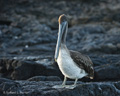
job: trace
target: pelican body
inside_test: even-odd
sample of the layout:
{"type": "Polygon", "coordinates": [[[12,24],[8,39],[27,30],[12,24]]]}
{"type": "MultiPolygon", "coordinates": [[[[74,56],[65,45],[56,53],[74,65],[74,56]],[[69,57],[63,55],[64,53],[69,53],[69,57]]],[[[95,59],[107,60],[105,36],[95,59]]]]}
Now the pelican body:
{"type": "Polygon", "coordinates": [[[61,86],[61,87],[72,88],[72,89],[76,86],[77,80],[84,77],[88,77],[92,79],[93,79],[94,74],[93,65],[92,61],[91,60],[88,56],[84,55],[79,52],[70,50],[66,47],[66,37],[68,29],[68,24],[66,14],[65,16],[64,14],[60,16],[58,22],[59,20],[59,29],[57,42],[56,47],[55,56],[55,60],[58,64],[60,70],[64,76],[64,80],[61,86]],[[73,85],[71,85],[67,86],[66,83],[67,78],[74,79],[75,79],[75,81],[73,85]]]}

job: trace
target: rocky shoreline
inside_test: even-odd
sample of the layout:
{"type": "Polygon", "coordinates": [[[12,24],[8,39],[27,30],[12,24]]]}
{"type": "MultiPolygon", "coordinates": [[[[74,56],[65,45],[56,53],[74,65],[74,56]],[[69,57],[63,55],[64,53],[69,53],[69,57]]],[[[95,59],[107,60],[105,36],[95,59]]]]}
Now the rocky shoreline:
{"type": "MultiPolygon", "coordinates": [[[[0,96],[6,95],[11,96],[15,95],[22,96],[30,95],[35,96],[120,96],[120,34],[120,0],[108,1],[104,0],[93,0],[90,4],[88,0],[85,1],[81,0],[60,1],[52,0],[48,2],[39,0],[22,0],[18,1],[12,0],[8,1],[4,0],[0,0],[2,9],[0,9],[0,96]],[[69,49],[76,50],[84,54],[88,54],[94,63],[95,77],[93,80],[86,78],[81,79],[78,83],[76,88],[72,90],[63,88],[64,89],[57,89],[53,88],[54,85],[58,85],[62,83],[63,77],[54,59],[54,52],[57,38],[58,24],[57,20],[59,16],[64,13],[68,15],[69,19],[69,27],[67,39],[67,46],[69,49]]],[[[68,79],[68,84],[72,84],[73,80],[68,79]]]]}
{"type": "MultiPolygon", "coordinates": [[[[2,83],[0,87],[2,87],[4,89],[3,93],[6,94],[10,95],[10,94],[12,95],[17,94],[21,96],[29,95],[36,96],[36,95],[39,96],[69,96],[67,95],[72,96],[109,96],[107,95],[112,96],[119,96],[120,94],[120,84],[119,80],[118,82],[92,82],[86,83],[78,82],[77,86],[76,88],[71,90],[72,89],[66,89],[64,88],[60,89],[56,89],[52,87],[55,85],[59,85],[63,82],[61,81],[26,81],[28,80],[22,81],[24,80],[20,81],[13,81],[15,82],[11,81],[7,82],[7,79],[6,82],[2,83]]],[[[66,82],[69,84],[74,83],[69,81],[70,82],[66,82]]]]}

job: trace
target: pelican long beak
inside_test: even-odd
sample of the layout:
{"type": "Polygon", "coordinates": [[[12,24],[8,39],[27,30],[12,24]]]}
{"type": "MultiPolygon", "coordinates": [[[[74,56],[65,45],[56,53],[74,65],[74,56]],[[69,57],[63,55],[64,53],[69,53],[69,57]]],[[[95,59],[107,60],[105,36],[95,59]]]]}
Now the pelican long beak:
{"type": "Polygon", "coordinates": [[[64,38],[63,37],[65,31],[66,33],[67,22],[63,22],[59,24],[59,29],[57,42],[56,46],[55,55],[55,60],[57,63],[58,54],[59,56],[59,51],[61,43],[61,42],[64,38]]]}

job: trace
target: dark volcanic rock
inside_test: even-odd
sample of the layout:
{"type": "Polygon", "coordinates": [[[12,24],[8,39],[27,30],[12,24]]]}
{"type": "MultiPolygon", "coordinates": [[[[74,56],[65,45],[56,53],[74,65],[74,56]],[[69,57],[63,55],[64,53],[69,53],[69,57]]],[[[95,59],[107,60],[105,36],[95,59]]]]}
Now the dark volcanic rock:
{"type": "MultiPolygon", "coordinates": [[[[120,94],[120,82],[98,82],[84,83],[78,82],[77,87],[71,90],[72,89],[64,89],[66,88],[59,89],[51,88],[55,85],[59,85],[63,82],[60,81],[58,82],[48,81],[41,81],[37,82],[33,81],[16,81],[18,85],[21,85],[18,87],[19,86],[15,87],[11,86],[10,89],[11,90],[6,90],[3,94],[9,93],[9,95],[11,91],[12,92],[15,94],[23,95],[23,94],[35,96],[37,95],[44,96],[109,96],[107,95],[112,96],[119,96],[120,94]],[[15,88],[17,89],[14,89],[15,88]]],[[[11,83],[6,82],[6,83],[4,82],[4,85],[7,86],[11,85],[11,83]]],[[[1,84],[0,84],[2,91],[3,89],[3,83],[1,84]]],[[[71,84],[74,82],[69,82],[67,83],[71,84]]]]}
{"type": "Polygon", "coordinates": [[[120,63],[120,59],[119,61],[120,55],[97,55],[95,56],[90,56],[93,62],[95,71],[95,75],[94,78],[95,76],[94,80],[97,81],[109,81],[112,80],[110,81],[120,80],[119,76],[120,74],[120,69],[119,71],[120,63]]]}
{"type": "MultiPolygon", "coordinates": [[[[52,78],[50,77],[44,77],[45,76],[57,76],[61,78],[63,78],[63,76],[60,71],[57,65],[58,64],[54,62],[49,59],[40,59],[40,60],[36,58],[36,59],[32,57],[28,57],[30,58],[25,58],[29,60],[20,61],[22,60],[6,59],[1,59],[0,63],[1,73],[2,73],[1,76],[13,79],[21,80],[28,79],[32,77],[32,79],[33,81],[34,79],[39,80],[52,80],[52,78]],[[32,76],[38,76],[38,77],[34,77],[32,76]],[[42,76],[44,76],[43,77],[39,77],[39,76],[42,76]]],[[[120,63],[119,57],[120,59],[120,55],[90,55],[91,58],[93,62],[95,71],[95,79],[93,80],[97,81],[106,80],[104,81],[111,80],[118,80],[120,79],[119,76],[120,72],[119,71],[120,63]],[[113,74],[114,72],[114,76],[113,74]]],[[[58,80],[54,78],[53,78],[53,80],[58,80]]],[[[83,82],[85,79],[84,77],[83,82]]]]}
{"type": "Polygon", "coordinates": [[[4,82],[13,82],[13,80],[8,79],[4,78],[0,78],[0,84],[2,84],[4,82]]]}
{"type": "MultiPolygon", "coordinates": [[[[9,4],[6,8],[6,10],[0,17],[1,20],[5,18],[6,21],[10,21],[10,23],[8,24],[0,24],[0,33],[3,35],[0,35],[0,50],[1,54],[5,56],[11,55],[41,55],[41,56],[50,54],[54,54],[54,51],[57,37],[58,23],[58,16],[61,14],[68,14],[68,17],[70,17],[69,22],[70,29],[67,36],[68,40],[67,44],[70,49],[78,50],[78,51],[99,53],[116,54],[120,53],[120,47],[118,46],[120,41],[119,38],[119,8],[120,10],[119,3],[120,1],[116,0],[112,1],[113,3],[108,2],[104,3],[101,3],[97,5],[87,4],[81,4],[80,0],[76,1],[72,1],[72,0],[70,2],[64,1],[59,1],[55,2],[50,0],[49,4],[46,2],[42,2],[42,3],[38,0],[33,2],[33,0],[29,1],[27,0],[23,0],[18,2],[14,3],[14,7],[9,4]],[[65,11],[61,9],[61,6],[64,6],[65,11]],[[112,5],[116,3],[116,6],[112,5]],[[43,7],[46,6],[48,7],[43,7]],[[84,21],[86,22],[81,22],[84,21]]],[[[11,1],[7,3],[9,3],[13,0],[9,0],[11,1]]],[[[7,1],[5,0],[5,4],[7,1]]],[[[3,0],[1,1],[4,2],[3,0]]]]}
{"type": "Polygon", "coordinates": [[[4,74],[3,75],[3,77],[11,78],[10,75],[13,71],[16,66],[20,66],[21,65],[19,61],[18,60],[10,59],[0,59],[0,73],[4,74]]]}
{"type": "Polygon", "coordinates": [[[3,96],[3,94],[6,95],[11,95],[19,93],[21,89],[20,86],[21,88],[20,84],[12,80],[7,79],[3,78],[0,78],[0,95],[3,96]]]}
{"type": "Polygon", "coordinates": [[[94,66],[94,67],[99,66],[103,66],[109,64],[115,64],[119,62],[120,60],[119,61],[120,55],[115,54],[117,55],[111,55],[105,54],[107,55],[90,55],[91,58],[93,62],[94,66]]]}
{"type": "Polygon", "coordinates": [[[120,53],[119,49],[120,48],[116,45],[119,44],[120,40],[119,39],[119,35],[116,36],[115,34],[115,37],[112,35],[96,34],[91,34],[91,35],[89,34],[85,34],[87,35],[83,36],[83,38],[80,38],[80,42],[76,40],[74,42],[74,39],[72,40],[68,47],[70,47],[72,50],[73,48],[79,51],[82,51],[88,53],[86,52],[99,53],[114,54],[118,54],[120,53]],[[78,46],[75,46],[75,44],[78,44],[78,46]],[[74,46],[69,46],[72,44],[74,46]]]}
{"type": "MultiPolygon", "coordinates": [[[[44,0],[27,0],[0,0],[0,96],[7,95],[18,95],[23,96],[27,94],[28,95],[38,96],[36,95],[45,96],[120,96],[120,61],[120,15],[120,0],[71,0],[68,2],[67,0],[63,1],[48,0],[48,3],[44,0]],[[82,83],[83,85],[79,82],[79,84],[76,88],[72,90],[66,89],[55,89],[51,87],[57,84],[61,84],[60,77],[63,81],[63,76],[58,68],[57,63],[53,62],[53,58],[56,43],[57,39],[58,29],[58,18],[60,14],[65,14],[68,16],[69,28],[67,36],[67,45],[68,49],[79,51],[84,54],[86,54],[90,56],[94,64],[95,73],[95,77],[92,83],[82,83]],[[11,79],[23,79],[21,80],[27,79],[26,81],[22,81],[8,80],[11,79]],[[4,79],[8,77],[10,79],[4,79]],[[99,82],[103,80],[105,82],[99,82]],[[89,3],[82,3],[87,2],[89,3]]],[[[92,80],[86,80],[86,78],[83,78],[82,81],[90,81],[92,80]]],[[[69,82],[67,83],[71,84],[74,82],[69,82]]]]}
{"type": "Polygon", "coordinates": [[[114,64],[110,64],[102,65],[98,67],[95,68],[95,79],[99,81],[100,80],[107,80],[105,81],[110,80],[120,80],[120,76],[119,78],[120,72],[120,61],[114,64]]]}
{"type": "Polygon", "coordinates": [[[33,77],[28,79],[28,81],[61,81],[61,79],[57,76],[35,76],[33,77]]]}
{"type": "MultiPolygon", "coordinates": [[[[12,94],[17,95],[17,94],[20,95],[30,95],[34,96],[38,95],[43,96],[92,96],[90,95],[95,96],[119,96],[120,94],[120,84],[119,80],[118,82],[94,82],[86,83],[78,82],[77,87],[74,89],[73,90],[69,89],[61,88],[63,89],[57,89],[53,88],[53,86],[58,85],[59,85],[63,82],[59,81],[36,81],[38,82],[34,81],[15,81],[3,78],[0,78],[0,93],[2,96],[5,95],[14,95],[12,94]]],[[[66,83],[70,84],[74,83],[69,81],[66,83]]]]}
{"type": "Polygon", "coordinates": [[[29,61],[27,60],[23,61],[23,60],[7,59],[0,59],[0,72],[3,74],[0,76],[9,78],[14,79],[21,79],[21,80],[30,78],[30,77],[42,75],[42,76],[46,75],[44,76],[57,76],[62,77],[62,75],[59,69],[58,68],[57,64],[52,62],[47,59],[38,60],[34,61],[29,60],[29,61]]]}
{"type": "Polygon", "coordinates": [[[24,63],[20,66],[16,67],[12,74],[11,75],[12,79],[18,79],[16,80],[21,79],[27,79],[34,76],[42,75],[43,77],[43,75],[48,76],[60,76],[60,78],[62,74],[61,73],[58,69],[59,68],[55,68],[54,65],[50,65],[46,66],[44,62],[44,66],[43,64],[39,64],[34,62],[28,61],[24,61],[26,62],[22,62],[24,63]]]}

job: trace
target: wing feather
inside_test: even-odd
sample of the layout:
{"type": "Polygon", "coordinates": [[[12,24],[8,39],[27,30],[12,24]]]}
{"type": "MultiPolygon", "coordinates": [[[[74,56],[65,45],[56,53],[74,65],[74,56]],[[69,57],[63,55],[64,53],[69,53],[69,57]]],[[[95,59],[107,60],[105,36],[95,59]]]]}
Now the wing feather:
{"type": "Polygon", "coordinates": [[[76,65],[80,67],[80,68],[85,70],[85,72],[87,72],[90,76],[94,74],[93,65],[93,64],[90,58],[89,57],[89,56],[84,55],[79,52],[70,50],[70,55],[73,60],[76,64],[76,65]]]}

